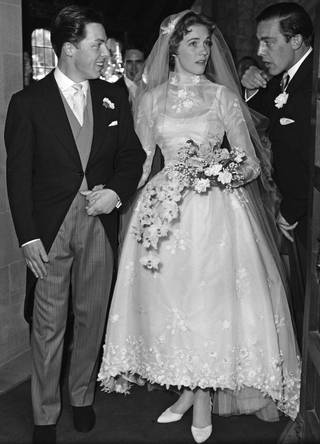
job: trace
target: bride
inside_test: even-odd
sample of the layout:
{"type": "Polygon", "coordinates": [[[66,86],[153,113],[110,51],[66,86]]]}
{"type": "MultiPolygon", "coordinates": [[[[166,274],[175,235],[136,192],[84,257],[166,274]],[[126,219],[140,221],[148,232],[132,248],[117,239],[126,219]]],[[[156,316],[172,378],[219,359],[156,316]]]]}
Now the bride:
{"type": "MultiPolygon", "coordinates": [[[[192,434],[196,442],[204,442],[212,432],[212,409],[210,400],[213,393],[213,411],[223,415],[256,413],[263,420],[278,420],[278,410],[295,419],[299,408],[300,362],[287,302],[284,274],[269,220],[274,192],[269,179],[270,167],[267,153],[263,151],[249,112],[241,99],[229,51],[217,27],[206,17],[190,10],[169,17],[162,23],[158,40],[144,66],[134,111],[135,129],[147,154],[140,186],[145,183],[149,175],[156,145],[160,146],[166,165],[140,192],[123,248],[106,333],[103,359],[98,378],[106,391],[116,390],[123,379],[156,383],[169,388],[175,385],[181,392],[178,401],[161,414],[157,421],[164,423],[178,421],[189,408],[193,407],[192,434]],[[189,176],[193,166],[226,153],[225,134],[230,145],[227,151],[239,153],[237,174],[230,179],[230,169],[213,181],[189,176]]],[[[99,196],[99,190],[86,197],[93,203],[99,196]]]]}

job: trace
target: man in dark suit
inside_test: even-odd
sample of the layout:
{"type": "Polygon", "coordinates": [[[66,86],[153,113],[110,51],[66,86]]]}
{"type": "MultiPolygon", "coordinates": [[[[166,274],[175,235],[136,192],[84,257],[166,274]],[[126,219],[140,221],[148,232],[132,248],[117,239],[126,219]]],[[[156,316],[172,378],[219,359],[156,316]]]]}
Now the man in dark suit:
{"type": "Polygon", "coordinates": [[[59,384],[64,337],[67,318],[69,290],[71,284],[74,319],[73,345],[69,374],[69,396],[73,411],[74,428],[82,433],[93,429],[95,421],[93,402],[99,353],[104,330],[107,308],[117,246],[117,208],[126,203],[134,192],[141,176],[145,154],[134,131],[130,109],[125,93],[99,78],[108,53],[102,15],[92,9],[79,6],[71,6],[63,9],[53,20],[51,32],[52,45],[58,57],[58,67],[42,80],[13,95],[8,110],[5,131],[5,141],[7,149],[7,180],[9,200],[16,232],[28,267],[25,315],[28,320],[32,319],[31,345],[33,366],[32,373],[32,398],[34,421],[33,444],[56,443],[56,424],[60,415],[61,405],[59,384]],[[104,185],[103,196],[98,210],[93,211],[80,191],[91,189],[98,185],[104,185]]]}
{"type": "Polygon", "coordinates": [[[268,132],[272,147],[273,156],[274,180],[282,196],[277,222],[287,244],[290,264],[290,278],[293,295],[293,310],[300,346],[302,336],[304,295],[307,261],[306,255],[307,245],[308,190],[310,178],[309,167],[310,160],[311,130],[310,132],[313,57],[312,52],[313,25],[309,16],[301,6],[295,3],[288,2],[269,5],[257,18],[257,35],[259,42],[258,54],[265,64],[267,72],[260,70],[256,67],[250,67],[242,77],[242,84],[246,89],[249,106],[270,118],[268,132]],[[297,276],[301,276],[301,281],[297,282],[297,276]]]}
{"type": "Polygon", "coordinates": [[[133,41],[126,45],[122,52],[123,56],[124,75],[116,82],[116,85],[123,87],[125,89],[130,100],[134,99],[136,91],[138,85],[134,81],[136,75],[142,66],[145,60],[146,56],[146,50],[142,43],[133,41]]]}

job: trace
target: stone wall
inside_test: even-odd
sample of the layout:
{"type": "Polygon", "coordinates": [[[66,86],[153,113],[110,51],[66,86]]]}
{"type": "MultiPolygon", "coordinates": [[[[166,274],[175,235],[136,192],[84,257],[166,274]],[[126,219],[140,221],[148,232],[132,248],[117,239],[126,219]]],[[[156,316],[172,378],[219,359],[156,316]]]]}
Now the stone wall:
{"type": "Polygon", "coordinates": [[[263,9],[274,2],[269,0],[231,0],[227,1],[223,0],[214,1],[214,9],[215,19],[229,46],[235,61],[236,62],[244,56],[252,56],[258,61],[260,60],[256,55],[257,47],[255,18],[263,9]]]}
{"type": "Polygon", "coordinates": [[[12,361],[20,355],[25,354],[29,348],[29,331],[28,326],[23,317],[23,308],[25,277],[25,265],[17,241],[13,226],[7,197],[5,173],[6,154],[3,137],[3,133],[7,107],[12,94],[23,88],[22,54],[21,0],[0,0],[0,135],[0,255],[0,367],[12,361]]]}

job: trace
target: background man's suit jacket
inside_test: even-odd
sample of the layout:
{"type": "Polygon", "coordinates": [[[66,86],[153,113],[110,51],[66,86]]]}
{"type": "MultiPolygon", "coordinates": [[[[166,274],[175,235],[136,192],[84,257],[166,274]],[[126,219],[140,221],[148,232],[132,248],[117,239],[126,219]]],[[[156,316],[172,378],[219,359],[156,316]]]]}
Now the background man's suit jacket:
{"type": "Polygon", "coordinates": [[[290,225],[300,221],[295,231],[304,245],[306,245],[307,231],[307,217],[310,158],[311,133],[310,129],[313,57],[311,52],[303,62],[289,84],[286,91],[289,95],[287,102],[281,109],[276,108],[274,100],[281,92],[280,83],[282,76],[277,76],[270,80],[266,89],[262,89],[248,101],[248,105],[252,108],[267,116],[270,120],[268,132],[272,144],[274,175],[274,179],[283,197],[280,209],[281,213],[290,225]]]}
{"type": "MultiPolygon", "coordinates": [[[[108,83],[99,79],[90,81],[94,123],[94,131],[91,151],[86,170],[83,172],[80,158],[57,84],[52,71],[48,76],[12,96],[8,111],[5,132],[5,139],[7,150],[7,179],[9,200],[15,227],[20,245],[33,239],[40,238],[48,252],[75,196],[79,189],[85,173],[89,189],[99,184],[103,184],[117,193],[124,205],[136,189],[142,173],[142,165],[146,155],[134,131],[130,108],[124,92],[108,83]],[[115,105],[114,109],[103,107],[103,98],[107,98],[115,105]]],[[[117,233],[118,215],[114,210],[111,214],[99,216],[113,250],[117,252],[117,233]]],[[[28,268],[27,279],[27,293],[25,311],[26,319],[31,315],[28,301],[36,282],[34,275],[28,268]]]]}

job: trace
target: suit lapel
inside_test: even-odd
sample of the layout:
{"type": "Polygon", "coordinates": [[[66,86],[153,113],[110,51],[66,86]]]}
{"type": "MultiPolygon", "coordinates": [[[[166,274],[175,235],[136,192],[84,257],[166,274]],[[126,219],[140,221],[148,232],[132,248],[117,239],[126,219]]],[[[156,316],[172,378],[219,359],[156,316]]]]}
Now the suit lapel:
{"type": "Polygon", "coordinates": [[[49,125],[65,148],[72,156],[76,161],[80,162],[80,158],[69,122],[57,84],[54,78],[53,71],[41,81],[42,91],[39,97],[39,105],[49,125]]]}
{"type": "Polygon", "coordinates": [[[306,77],[312,69],[313,67],[313,53],[311,52],[303,62],[294,76],[291,82],[289,82],[286,92],[287,91],[288,95],[296,89],[300,87],[301,83],[303,83],[306,77]]]}
{"type": "MultiPolygon", "coordinates": [[[[42,80],[39,83],[42,89],[39,96],[39,105],[48,123],[60,141],[76,161],[81,163],[77,148],[70,125],[59,90],[52,71],[42,80]]],[[[105,89],[101,87],[98,81],[90,81],[90,87],[92,103],[94,126],[94,133],[91,151],[88,163],[93,159],[99,150],[106,136],[108,129],[108,125],[111,120],[113,110],[103,107],[103,99],[105,96],[105,89]]]]}
{"type": "MultiPolygon", "coordinates": [[[[304,81],[306,77],[312,69],[313,65],[313,56],[312,51],[304,61],[301,65],[291,81],[289,83],[286,91],[289,95],[288,101],[290,98],[290,94],[294,92],[298,88],[299,88],[304,81]]],[[[269,127],[269,131],[272,132],[273,128],[279,121],[281,117],[286,116],[287,109],[285,104],[283,107],[276,110],[272,119],[269,127]]],[[[279,95],[281,91],[280,88],[280,84],[281,78],[279,80],[279,95]]]]}
{"type": "Polygon", "coordinates": [[[108,109],[103,106],[103,99],[105,96],[105,91],[101,87],[100,82],[96,81],[90,81],[90,85],[92,104],[94,124],[94,130],[92,146],[88,164],[93,159],[99,150],[105,137],[108,130],[108,125],[111,119],[111,114],[112,110],[108,109]]]}

